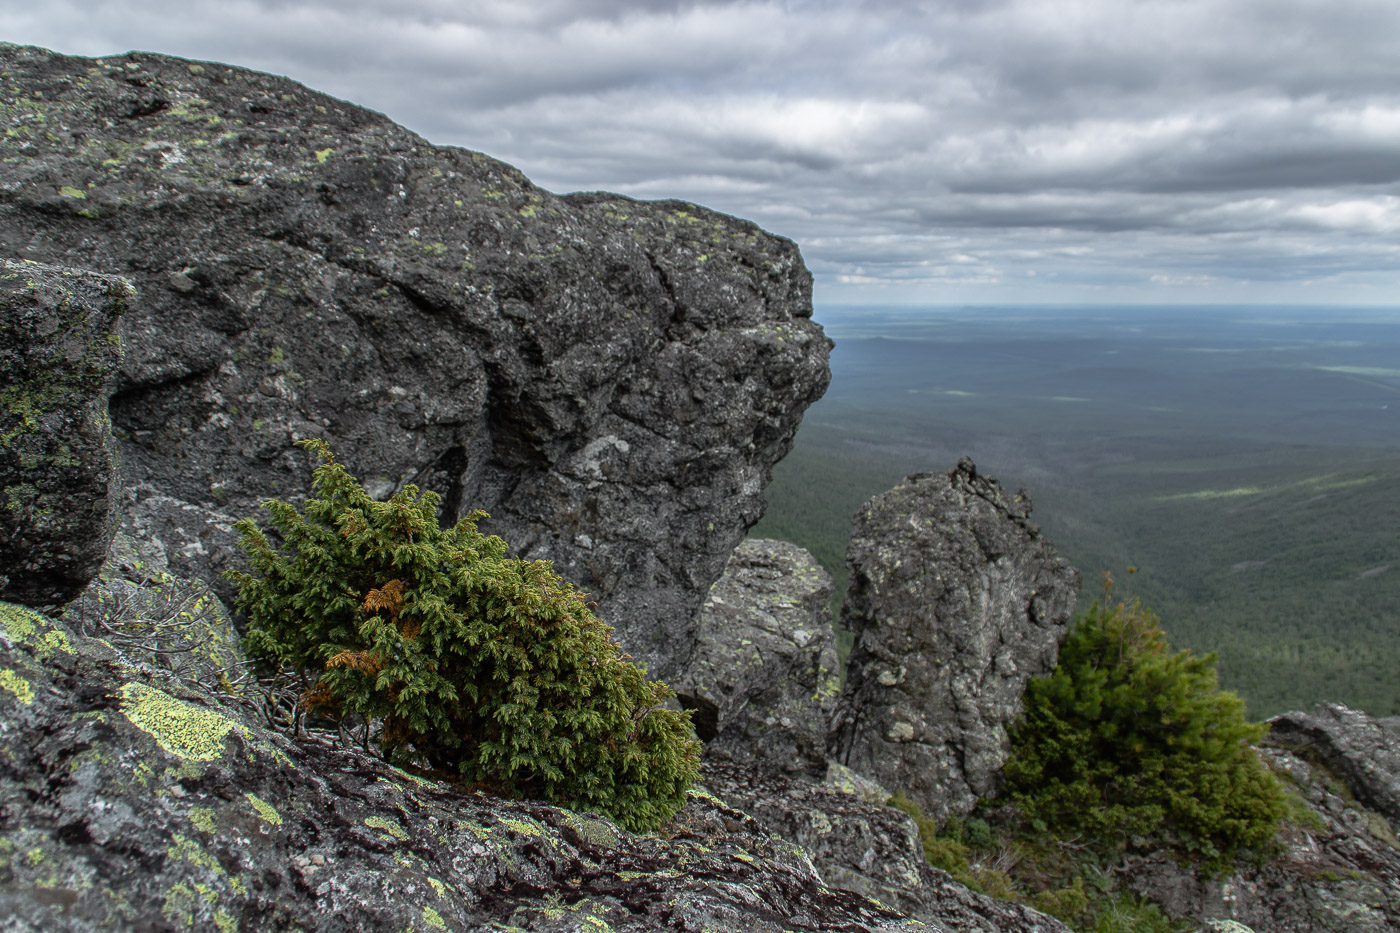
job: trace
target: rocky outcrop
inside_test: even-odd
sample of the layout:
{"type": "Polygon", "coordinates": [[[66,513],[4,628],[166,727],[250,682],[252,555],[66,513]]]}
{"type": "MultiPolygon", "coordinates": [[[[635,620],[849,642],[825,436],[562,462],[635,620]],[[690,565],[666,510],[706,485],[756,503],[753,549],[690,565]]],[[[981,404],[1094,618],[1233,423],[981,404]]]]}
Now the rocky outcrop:
{"type": "Polygon", "coordinates": [[[1280,850],[1259,864],[1244,864],[1224,878],[1206,877],[1183,867],[1164,854],[1129,856],[1120,870],[1134,891],[1159,903],[1171,915],[1204,919],[1226,919],[1243,923],[1256,933],[1395,933],[1400,930],[1400,846],[1392,813],[1382,808],[1387,784],[1395,777],[1391,767],[1400,757],[1400,735],[1393,726],[1337,704],[1321,704],[1311,714],[1289,713],[1274,718],[1259,751],[1287,788],[1293,809],[1277,840],[1280,850]]]}
{"type": "Polygon", "coordinates": [[[132,286],[118,278],[33,263],[2,261],[0,269],[0,457],[0,598],[35,606],[55,606],[74,598],[98,572],[114,532],[118,490],[116,452],[106,408],[122,357],[116,326],[132,299],[132,286]]]}
{"type": "Polygon", "coordinates": [[[673,684],[683,705],[695,711],[692,720],[710,758],[764,764],[779,771],[824,774],[827,767],[825,752],[828,725],[839,684],[838,661],[830,619],[831,578],[809,553],[798,546],[778,541],[747,539],[735,550],[721,579],[712,586],[697,620],[697,645],[685,670],[673,684]]]}
{"type": "Polygon", "coordinates": [[[232,67],[139,53],[94,60],[5,45],[0,50],[4,131],[0,139],[0,254],[121,273],[137,284],[143,300],[121,323],[127,354],[111,409],[132,500],[126,506],[126,530],[160,540],[176,576],[214,580],[233,555],[230,516],[249,514],[263,497],[303,494],[306,461],[293,440],[324,436],[351,470],[381,495],[411,482],[442,492],[449,519],[478,507],[521,556],[552,559],[561,573],[591,591],[621,642],[658,677],[676,673],[692,647],[691,620],[745,529],[758,518],[771,465],[786,452],[803,411],[826,387],[828,341],[810,318],[811,281],[795,245],[742,221],[679,202],[640,203],[606,193],[557,197],[534,186],[515,169],[480,154],[431,144],[381,116],[279,78],[232,67]]]}
{"type": "Polygon", "coordinates": [[[288,741],[233,697],[176,680],[104,641],[82,637],[53,620],[10,604],[0,604],[0,913],[15,933],[166,929],[367,931],[516,930],[545,931],[911,931],[924,928],[860,896],[825,886],[804,851],[763,831],[751,817],[699,792],[663,831],[640,837],[601,818],[528,801],[508,801],[464,792],[390,767],[376,758],[314,740],[288,741]]]}
{"type": "Polygon", "coordinates": [[[1382,815],[1396,832],[1400,832],[1400,719],[1376,719],[1338,703],[1317,704],[1310,715],[1299,712],[1284,713],[1269,720],[1268,745],[1311,758],[1343,781],[1359,803],[1382,815]]]}
{"type": "Polygon", "coordinates": [[[975,893],[926,862],[916,826],[908,815],[885,804],[889,794],[835,763],[823,784],[818,784],[756,767],[706,760],[702,775],[708,789],[727,802],[754,816],[767,829],[807,850],[827,883],[877,899],[949,933],[1068,933],[1067,926],[1030,908],[975,893]]]}
{"type": "Polygon", "coordinates": [[[1018,715],[1027,680],[1051,672],[1078,595],[1078,573],[1052,549],[1029,519],[1031,504],[1025,492],[1011,497],[964,458],[949,474],[917,474],[866,504],[857,515],[847,557],[852,583],[843,607],[842,624],[856,635],[830,745],[833,758],[891,788],[903,791],[931,817],[968,814],[978,798],[993,795],[1009,746],[1004,725],[1018,715]]]}

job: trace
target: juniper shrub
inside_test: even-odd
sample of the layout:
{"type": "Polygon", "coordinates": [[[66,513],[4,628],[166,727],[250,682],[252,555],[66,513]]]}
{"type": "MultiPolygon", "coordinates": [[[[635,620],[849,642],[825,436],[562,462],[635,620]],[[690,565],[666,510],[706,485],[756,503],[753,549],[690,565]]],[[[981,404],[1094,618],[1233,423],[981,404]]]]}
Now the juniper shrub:
{"type": "Polygon", "coordinates": [[[302,699],[322,716],[355,717],[377,725],[377,741],[389,761],[422,762],[508,794],[540,797],[571,808],[600,810],[631,831],[654,828],[675,814],[698,772],[699,743],[692,738],[687,714],[661,707],[673,693],[663,683],[646,681],[644,671],[611,640],[611,629],[591,612],[582,593],[558,576],[549,562],[508,558],[504,540],[478,532],[478,511],[444,529],[436,519],[440,496],[410,485],[382,503],[371,498],[321,441],[302,442],[322,460],[313,475],[313,495],[300,512],[286,501],[265,502],[281,542],[278,546],[249,518],[236,523],[252,572],[227,572],[239,589],[236,605],[249,619],[246,646],[251,657],[275,667],[300,673],[309,687],[302,699]]]}

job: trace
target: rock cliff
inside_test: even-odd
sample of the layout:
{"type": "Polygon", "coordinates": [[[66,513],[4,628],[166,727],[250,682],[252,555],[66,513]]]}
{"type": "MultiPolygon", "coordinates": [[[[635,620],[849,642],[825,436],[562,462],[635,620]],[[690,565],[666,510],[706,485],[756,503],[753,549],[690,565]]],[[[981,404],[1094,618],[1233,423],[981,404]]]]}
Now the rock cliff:
{"type": "Polygon", "coordinates": [[[917,474],[867,503],[857,515],[848,551],[851,585],[842,611],[842,624],[856,635],[831,739],[832,756],[841,763],[911,797],[930,817],[965,816],[980,797],[993,796],[1009,747],[1004,725],[1019,715],[1026,680],[1052,671],[1078,595],[1078,573],[1049,546],[1029,519],[1031,507],[1026,492],[1010,496],[965,459],[949,474],[917,474]]]}
{"type": "Polygon", "coordinates": [[[441,492],[450,518],[478,506],[522,556],[552,559],[562,574],[591,591],[623,644],[658,676],[674,674],[692,647],[691,619],[748,525],[758,518],[771,465],[787,451],[803,410],[826,389],[828,341],[810,318],[811,281],[795,245],[739,220],[679,202],[643,203],[608,194],[552,195],[503,163],[463,149],[435,146],[381,116],[279,77],[145,53],[89,59],[0,45],[0,255],[124,275],[142,297],[120,323],[126,354],[110,407],[129,493],[124,522],[134,537],[160,542],[176,574],[213,580],[231,559],[230,517],[249,513],[263,497],[302,494],[305,463],[293,440],[320,435],[380,495],[412,482],[441,492]]]}

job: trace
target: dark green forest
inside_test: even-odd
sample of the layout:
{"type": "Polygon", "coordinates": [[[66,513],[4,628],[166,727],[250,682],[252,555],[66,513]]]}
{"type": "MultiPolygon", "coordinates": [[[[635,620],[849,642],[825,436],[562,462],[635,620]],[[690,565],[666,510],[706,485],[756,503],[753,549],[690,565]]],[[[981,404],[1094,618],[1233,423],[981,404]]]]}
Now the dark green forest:
{"type": "Polygon", "coordinates": [[[1046,536],[1083,573],[1082,609],[1100,595],[1101,574],[1113,574],[1115,599],[1134,595],[1157,613],[1173,645],[1218,654],[1222,685],[1240,693],[1255,718],[1334,699],[1377,715],[1400,715],[1400,426],[1389,413],[1392,398],[1400,415],[1400,371],[1378,366],[1371,352],[1399,360],[1400,325],[1350,324],[1365,333],[1336,333],[1343,325],[1327,320],[1328,340],[1298,325],[1288,333],[1246,322],[1211,330],[1199,320],[1135,319],[1131,330],[1075,316],[1028,322],[978,312],[897,338],[900,326],[865,319],[830,327],[837,339],[831,390],[807,415],[791,454],[775,468],[766,515],[750,534],[788,540],[808,548],[836,579],[835,614],[846,585],[845,550],[853,514],[867,500],[915,471],[947,471],[965,454],[1010,489],[1027,488],[1046,536]]]}

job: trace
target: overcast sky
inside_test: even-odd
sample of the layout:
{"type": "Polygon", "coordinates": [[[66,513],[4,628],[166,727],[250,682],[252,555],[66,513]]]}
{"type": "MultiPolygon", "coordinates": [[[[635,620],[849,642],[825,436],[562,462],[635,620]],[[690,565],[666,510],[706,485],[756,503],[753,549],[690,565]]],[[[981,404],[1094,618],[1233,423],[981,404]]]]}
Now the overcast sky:
{"type": "Polygon", "coordinates": [[[646,0],[0,0],[0,38],[89,56],[138,49],[257,67],[383,112],[435,142],[475,148],[510,162],[550,190],[608,189],[643,198],[679,197],[751,219],[798,242],[817,279],[817,306],[860,303],[1180,302],[1400,303],[1400,0],[936,0],[743,2],[646,0]]]}

